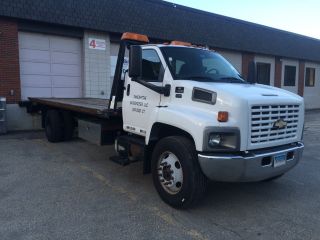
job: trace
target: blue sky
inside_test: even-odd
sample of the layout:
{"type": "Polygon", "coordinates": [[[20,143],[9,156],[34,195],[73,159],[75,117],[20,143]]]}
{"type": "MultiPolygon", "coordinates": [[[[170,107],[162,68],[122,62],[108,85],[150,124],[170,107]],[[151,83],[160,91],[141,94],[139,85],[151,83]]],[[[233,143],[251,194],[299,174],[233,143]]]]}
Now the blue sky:
{"type": "Polygon", "coordinates": [[[320,39],[320,0],[241,0],[167,0],[167,1],[215,13],[240,19],[273,27],[301,34],[320,39]]]}

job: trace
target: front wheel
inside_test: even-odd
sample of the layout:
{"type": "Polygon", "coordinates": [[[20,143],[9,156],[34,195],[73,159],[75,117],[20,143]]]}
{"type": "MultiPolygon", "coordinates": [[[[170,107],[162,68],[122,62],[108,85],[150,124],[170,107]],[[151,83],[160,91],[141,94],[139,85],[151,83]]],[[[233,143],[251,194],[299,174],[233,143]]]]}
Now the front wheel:
{"type": "Polygon", "coordinates": [[[198,162],[196,151],[193,142],[186,137],[178,136],[171,137],[167,137],[160,140],[156,145],[152,155],[152,174],[155,187],[163,201],[176,208],[190,208],[203,198],[207,185],[207,179],[202,172],[198,162]]]}

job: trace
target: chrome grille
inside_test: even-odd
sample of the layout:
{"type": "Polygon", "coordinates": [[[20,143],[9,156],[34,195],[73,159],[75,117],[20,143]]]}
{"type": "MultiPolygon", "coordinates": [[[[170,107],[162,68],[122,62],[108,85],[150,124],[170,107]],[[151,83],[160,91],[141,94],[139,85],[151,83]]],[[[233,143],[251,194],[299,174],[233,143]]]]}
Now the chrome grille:
{"type": "Polygon", "coordinates": [[[299,113],[299,105],[261,105],[257,106],[251,106],[251,143],[254,144],[265,143],[287,139],[295,138],[297,136],[299,113]],[[287,122],[287,126],[282,129],[274,129],[273,127],[275,122],[280,119],[281,119],[287,122]]]}

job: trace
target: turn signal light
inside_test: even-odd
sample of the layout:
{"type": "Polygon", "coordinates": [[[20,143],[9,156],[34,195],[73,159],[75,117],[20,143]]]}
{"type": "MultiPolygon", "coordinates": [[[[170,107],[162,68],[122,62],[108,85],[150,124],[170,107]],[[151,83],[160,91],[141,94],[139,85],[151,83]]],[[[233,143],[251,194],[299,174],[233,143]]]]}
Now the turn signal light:
{"type": "Polygon", "coordinates": [[[219,113],[218,111],[218,121],[221,122],[227,122],[228,120],[229,115],[228,112],[224,111],[220,111],[219,113]]]}
{"type": "Polygon", "coordinates": [[[131,40],[138,41],[142,42],[149,43],[149,40],[147,36],[146,35],[136,34],[138,33],[125,32],[127,33],[123,33],[123,36],[122,34],[121,40],[131,40]]]}

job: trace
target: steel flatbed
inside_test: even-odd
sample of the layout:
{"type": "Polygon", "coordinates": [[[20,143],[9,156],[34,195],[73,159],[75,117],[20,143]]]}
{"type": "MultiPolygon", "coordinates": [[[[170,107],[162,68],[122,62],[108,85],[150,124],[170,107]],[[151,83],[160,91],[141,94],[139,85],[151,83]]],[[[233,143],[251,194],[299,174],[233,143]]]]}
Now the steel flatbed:
{"type": "Polygon", "coordinates": [[[101,118],[108,118],[112,115],[113,116],[121,116],[121,108],[116,111],[108,109],[109,103],[109,99],[87,98],[29,98],[33,106],[45,106],[65,110],[71,111],[76,113],[85,114],[101,118]]]}

